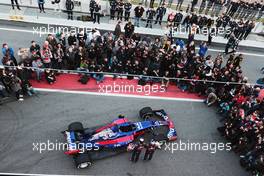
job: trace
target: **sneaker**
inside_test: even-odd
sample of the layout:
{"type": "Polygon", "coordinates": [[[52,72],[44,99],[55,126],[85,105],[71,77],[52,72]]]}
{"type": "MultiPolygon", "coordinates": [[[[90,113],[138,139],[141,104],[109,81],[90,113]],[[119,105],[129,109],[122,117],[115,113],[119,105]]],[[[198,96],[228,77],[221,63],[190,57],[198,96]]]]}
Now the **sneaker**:
{"type": "Polygon", "coordinates": [[[19,98],[18,101],[24,101],[24,99],[23,98],[19,98]]]}

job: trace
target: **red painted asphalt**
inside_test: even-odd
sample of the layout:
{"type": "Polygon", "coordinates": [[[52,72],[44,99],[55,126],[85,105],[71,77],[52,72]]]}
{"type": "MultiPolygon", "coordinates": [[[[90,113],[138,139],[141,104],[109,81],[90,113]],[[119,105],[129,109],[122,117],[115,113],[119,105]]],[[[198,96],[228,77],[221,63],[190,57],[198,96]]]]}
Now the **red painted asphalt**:
{"type": "Polygon", "coordinates": [[[96,81],[94,79],[90,79],[86,85],[81,84],[78,80],[80,76],[73,74],[63,74],[56,76],[57,80],[54,84],[50,85],[45,81],[38,82],[34,80],[30,81],[34,88],[55,89],[73,91],[89,92],[104,93],[123,94],[128,95],[149,96],[153,96],[167,98],[180,98],[193,99],[198,100],[202,98],[193,93],[183,92],[177,87],[171,84],[166,91],[160,87],[160,84],[153,84],[152,86],[148,85],[144,86],[140,86],[137,84],[138,80],[132,79],[134,80],[122,79],[119,78],[114,80],[112,79],[114,78],[106,77],[102,83],[96,85],[96,81]]]}

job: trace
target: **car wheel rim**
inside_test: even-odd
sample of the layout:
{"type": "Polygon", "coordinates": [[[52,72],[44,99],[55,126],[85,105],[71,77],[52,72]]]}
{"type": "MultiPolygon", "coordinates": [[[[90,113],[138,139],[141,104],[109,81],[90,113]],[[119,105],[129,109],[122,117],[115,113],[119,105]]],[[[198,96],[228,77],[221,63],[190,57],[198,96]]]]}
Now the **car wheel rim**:
{"type": "Polygon", "coordinates": [[[82,169],[83,168],[89,167],[91,164],[91,162],[86,162],[79,164],[78,168],[82,169]]]}
{"type": "Polygon", "coordinates": [[[150,116],[149,114],[146,114],[144,119],[147,120],[149,120],[150,116]]]}

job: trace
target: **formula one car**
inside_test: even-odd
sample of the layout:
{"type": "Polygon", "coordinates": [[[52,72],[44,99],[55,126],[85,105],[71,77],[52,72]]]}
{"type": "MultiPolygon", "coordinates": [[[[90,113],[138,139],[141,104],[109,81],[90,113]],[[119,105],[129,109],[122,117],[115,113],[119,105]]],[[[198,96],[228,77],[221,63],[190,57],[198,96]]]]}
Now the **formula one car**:
{"type": "Polygon", "coordinates": [[[149,107],[145,107],[139,111],[139,116],[144,121],[136,122],[130,122],[127,118],[123,117],[119,117],[119,118],[106,125],[89,128],[83,128],[82,123],[78,122],[74,122],[69,125],[67,130],[61,132],[65,135],[68,145],[65,154],[73,156],[75,163],[76,167],[81,169],[92,165],[92,161],[112,156],[124,152],[128,150],[130,144],[133,145],[139,138],[143,137],[146,141],[151,139],[159,142],[172,141],[177,140],[177,135],[173,121],[169,118],[167,114],[163,109],[159,110],[153,110],[149,107]]]}

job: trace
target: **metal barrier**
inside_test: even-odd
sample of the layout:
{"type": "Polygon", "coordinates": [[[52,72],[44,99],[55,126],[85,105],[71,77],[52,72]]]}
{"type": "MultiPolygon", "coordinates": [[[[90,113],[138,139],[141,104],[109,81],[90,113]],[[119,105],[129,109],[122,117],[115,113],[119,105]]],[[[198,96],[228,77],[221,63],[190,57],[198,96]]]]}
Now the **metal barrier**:
{"type": "Polygon", "coordinates": [[[205,80],[189,79],[177,77],[160,77],[154,76],[140,75],[124,73],[103,72],[91,72],[87,71],[71,70],[58,69],[48,68],[37,68],[33,67],[15,66],[8,66],[4,65],[3,67],[15,70],[18,69],[28,69],[34,71],[39,71],[43,72],[46,70],[48,70],[60,73],[73,74],[89,74],[87,75],[98,74],[109,75],[114,76],[114,75],[118,76],[129,77],[135,77],[139,79],[141,78],[160,79],[160,80],[164,79],[178,81],[186,81],[190,82],[191,81],[195,82],[214,83],[218,84],[235,85],[243,85],[260,86],[264,86],[254,83],[247,83],[231,82],[215,81],[209,80],[203,79],[205,80]]]}

